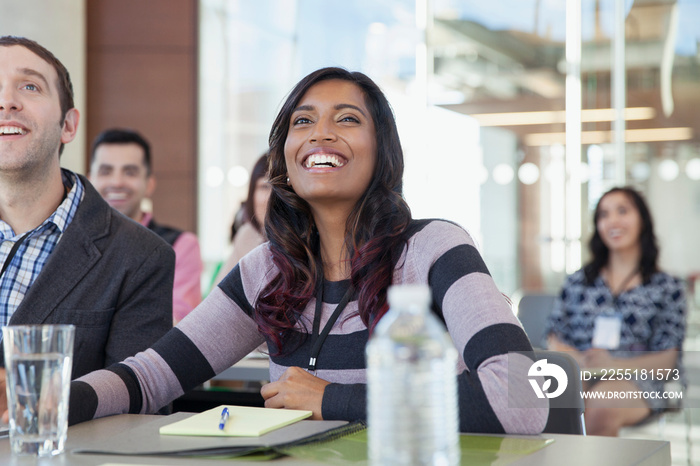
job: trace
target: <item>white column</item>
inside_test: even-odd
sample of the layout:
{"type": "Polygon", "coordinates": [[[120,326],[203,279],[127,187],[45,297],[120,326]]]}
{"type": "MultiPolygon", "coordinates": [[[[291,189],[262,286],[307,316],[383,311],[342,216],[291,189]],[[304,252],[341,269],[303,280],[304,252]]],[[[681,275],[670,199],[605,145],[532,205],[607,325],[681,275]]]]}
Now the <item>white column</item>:
{"type": "Polygon", "coordinates": [[[582,98],[581,73],[581,31],[582,13],[581,0],[567,0],[566,7],[566,61],[567,65],[565,106],[566,120],[565,130],[566,148],[565,164],[566,168],[566,205],[565,209],[566,259],[566,272],[571,273],[581,267],[581,191],[580,168],[581,164],[582,98]]]}
{"type": "Polygon", "coordinates": [[[625,0],[615,0],[615,14],[613,42],[613,61],[611,65],[612,93],[613,108],[615,115],[612,125],[613,129],[613,137],[615,152],[615,184],[623,187],[626,183],[625,133],[626,127],[625,113],[626,101],[626,73],[625,50],[625,0]]]}

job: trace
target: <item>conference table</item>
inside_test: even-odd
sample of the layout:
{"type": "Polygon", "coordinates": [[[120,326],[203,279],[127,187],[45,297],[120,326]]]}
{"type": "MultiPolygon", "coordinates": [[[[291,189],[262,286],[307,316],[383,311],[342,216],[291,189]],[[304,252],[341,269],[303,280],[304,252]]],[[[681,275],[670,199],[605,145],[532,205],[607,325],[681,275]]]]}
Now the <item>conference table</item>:
{"type": "Polygon", "coordinates": [[[212,378],[212,380],[247,381],[256,382],[265,381],[269,381],[269,361],[267,357],[257,356],[253,357],[248,357],[244,358],[229,368],[212,378]]]}
{"type": "MultiPolygon", "coordinates": [[[[81,449],[95,449],[95,445],[118,443],[121,435],[122,443],[125,435],[132,434],[130,442],[139,443],[144,446],[155,445],[160,441],[159,427],[173,421],[188,417],[194,413],[176,413],[170,416],[144,415],[119,415],[94,420],[69,427],[66,453],[48,458],[37,458],[11,455],[8,437],[0,438],[0,465],[13,466],[35,465],[44,466],[69,465],[73,466],[120,465],[162,465],[215,466],[221,459],[147,456],[121,456],[77,453],[81,449]]],[[[558,466],[564,464],[571,466],[582,465],[604,466],[645,465],[671,465],[670,443],[666,441],[646,440],[554,434],[543,434],[534,436],[503,435],[503,444],[520,439],[552,439],[551,443],[535,451],[516,456],[495,454],[482,461],[462,462],[466,464],[558,466]]],[[[366,461],[341,462],[335,461],[312,461],[287,456],[266,462],[283,466],[309,466],[317,464],[367,465],[366,461]]],[[[229,463],[245,466],[259,466],[265,462],[247,460],[243,457],[229,463]]],[[[335,421],[300,421],[310,423],[332,423],[335,421]]],[[[483,436],[493,440],[494,436],[483,436]]],[[[366,448],[366,444],[361,444],[360,448],[366,448]]]]}

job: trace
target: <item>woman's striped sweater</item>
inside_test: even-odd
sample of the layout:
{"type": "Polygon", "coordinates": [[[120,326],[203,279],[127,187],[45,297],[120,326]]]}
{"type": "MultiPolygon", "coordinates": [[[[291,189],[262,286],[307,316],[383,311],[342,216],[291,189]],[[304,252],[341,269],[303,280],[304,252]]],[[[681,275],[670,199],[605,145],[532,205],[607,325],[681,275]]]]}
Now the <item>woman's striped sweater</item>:
{"type": "MultiPolygon", "coordinates": [[[[533,394],[526,375],[532,361],[525,355],[508,353],[514,351],[528,352],[533,349],[503,294],[499,292],[470,236],[457,225],[441,220],[413,221],[413,232],[394,270],[393,283],[427,283],[432,289],[434,310],[443,319],[460,356],[458,374],[460,429],[464,432],[538,433],[547,421],[547,401],[532,401],[533,394]]],[[[200,305],[151,348],[109,368],[91,373],[73,382],[71,389],[70,423],[120,413],[151,413],[232,365],[264,342],[251,316],[259,293],[277,273],[267,242],[245,256],[238,265],[200,305]]],[[[316,376],[331,382],[325,389],[322,406],[323,419],[366,419],[366,376],[364,350],[370,333],[358,315],[357,301],[351,301],[335,323],[318,356],[316,376]]],[[[307,367],[311,347],[308,339],[289,355],[270,358],[270,378],[276,381],[289,366],[307,367]]],[[[343,296],[349,281],[324,283],[321,329],[343,296]]],[[[298,324],[300,333],[309,333],[316,302],[312,298],[298,324]]]]}

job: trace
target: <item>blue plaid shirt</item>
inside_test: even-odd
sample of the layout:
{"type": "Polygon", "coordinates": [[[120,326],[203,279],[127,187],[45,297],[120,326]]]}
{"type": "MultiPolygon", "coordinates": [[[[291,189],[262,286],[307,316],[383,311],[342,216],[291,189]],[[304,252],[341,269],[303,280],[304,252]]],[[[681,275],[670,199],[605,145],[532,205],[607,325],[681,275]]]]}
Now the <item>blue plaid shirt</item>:
{"type": "MultiPolygon", "coordinates": [[[[0,325],[7,325],[12,315],[21,303],[25,295],[40,273],[63,233],[72,220],[84,194],[84,187],[78,177],[68,170],[62,169],[63,185],[71,189],[66,197],[56,210],[40,225],[29,233],[27,237],[18,249],[11,262],[0,279],[0,325]]],[[[10,251],[16,241],[20,239],[22,235],[16,235],[9,224],[0,219],[0,264],[4,265],[10,251]]]]}

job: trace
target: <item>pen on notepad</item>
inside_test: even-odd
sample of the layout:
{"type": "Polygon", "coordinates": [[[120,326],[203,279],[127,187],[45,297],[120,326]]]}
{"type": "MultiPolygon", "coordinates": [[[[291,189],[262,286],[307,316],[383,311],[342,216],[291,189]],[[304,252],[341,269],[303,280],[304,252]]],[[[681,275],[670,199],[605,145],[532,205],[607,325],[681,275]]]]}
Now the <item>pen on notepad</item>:
{"type": "Polygon", "coordinates": [[[229,411],[227,407],[223,408],[223,409],[219,423],[219,428],[220,430],[224,430],[227,420],[228,422],[229,415],[229,411]]]}

